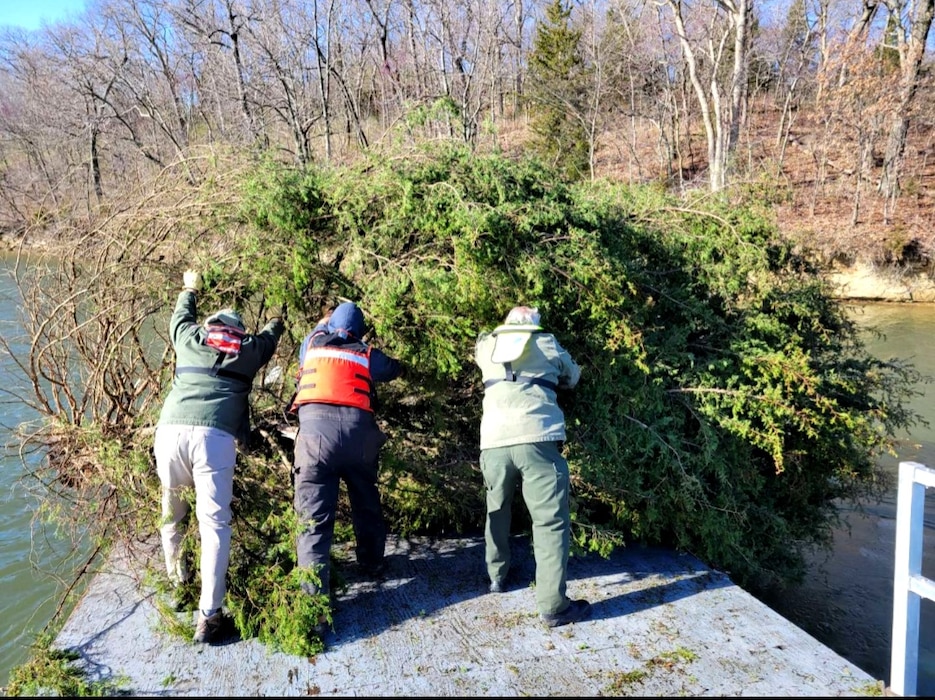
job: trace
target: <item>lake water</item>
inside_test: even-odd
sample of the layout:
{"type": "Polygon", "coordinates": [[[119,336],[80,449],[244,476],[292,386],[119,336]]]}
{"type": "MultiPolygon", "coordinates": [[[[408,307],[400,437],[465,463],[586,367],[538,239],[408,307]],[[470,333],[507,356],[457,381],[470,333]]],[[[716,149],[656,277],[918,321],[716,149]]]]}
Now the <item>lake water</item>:
{"type": "MultiPolygon", "coordinates": [[[[866,513],[850,512],[851,530],[836,532],[834,553],[827,559],[815,559],[809,580],[802,586],[775,599],[764,601],[791,621],[875,677],[889,680],[892,617],[894,524],[896,500],[895,492],[881,503],[866,506],[866,513]]],[[[0,453],[0,639],[0,687],[6,687],[11,669],[29,660],[29,645],[50,621],[71,570],[64,556],[70,546],[32,523],[37,502],[21,479],[25,470],[18,454],[0,453]]],[[[888,335],[884,340],[872,342],[873,353],[882,358],[893,356],[910,359],[923,374],[935,376],[935,356],[930,341],[935,328],[935,305],[881,304],[855,308],[861,323],[876,325],[888,335]]],[[[0,333],[25,356],[27,348],[18,331],[18,295],[8,276],[11,260],[0,254],[0,333]]],[[[923,600],[918,695],[933,695],[935,687],[935,603],[923,600]]],[[[935,426],[916,427],[904,442],[897,457],[883,462],[895,471],[899,461],[917,461],[935,468],[935,426]]],[[[20,423],[35,419],[26,405],[0,393],[0,444],[7,445],[12,437],[11,429],[20,423]]],[[[935,496],[926,498],[925,576],[935,578],[931,566],[935,558],[935,537],[928,534],[935,525],[935,496]]],[[[912,407],[935,423],[935,387],[927,384],[912,407]]],[[[17,368],[0,352],[0,387],[9,388],[23,384],[17,368]]]]}
{"type": "MultiPolygon", "coordinates": [[[[30,646],[52,617],[69,576],[68,565],[64,564],[70,543],[56,538],[33,522],[38,503],[23,476],[36,457],[26,457],[27,468],[15,450],[14,431],[17,425],[36,420],[36,415],[24,402],[0,392],[0,484],[0,686],[6,687],[11,669],[29,660],[30,646]]],[[[18,316],[19,296],[9,277],[11,260],[0,254],[0,332],[18,357],[26,357],[29,345],[23,338],[18,316]]],[[[9,390],[24,386],[23,377],[19,370],[4,354],[0,353],[0,387],[9,390]]]]}
{"type": "MultiPolygon", "coordinates": [[[[897,495],[894,490],[879,503],[868,504],[862,509],[845,511],[849,526],[836,530],[833,551],[829,557],[817,556],[813,559],[809,578],[802,586],[778,596],[762,598],[772,608],[873,676],[889,681],[891,661],[892,616],[897,495]]],[[[931,343],[935,328],[935,304],[871,304],[853,307],[855,317],[862,325],[875,327],[885,333],[885,339],[868,339],[870,350],[881,359],[902,358],[910,361],[923,374],[935,378],[935,352],[931,343]]],[[[932,424],[916,426],[902,438],[897,457],[885,457],[881,463],[896,475],[900,461],[914,461],[935,469],[935,384],[927,383],[919,386],[920,395],[909,403],[915,411],[932,424]]],[[[935,696],[935,602],[922,599],[917,695],[935,696]]],[[[928,492],[925,504],[922,574],[935,581],[935,494],[928,492]]]]}

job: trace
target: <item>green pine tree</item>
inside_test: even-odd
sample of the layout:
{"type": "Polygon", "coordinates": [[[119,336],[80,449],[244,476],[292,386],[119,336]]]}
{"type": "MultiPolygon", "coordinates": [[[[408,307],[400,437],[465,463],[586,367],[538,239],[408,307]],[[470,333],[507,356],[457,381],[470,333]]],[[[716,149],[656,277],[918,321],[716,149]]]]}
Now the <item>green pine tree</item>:
{"type": "Polygon", "coordinates": [[[531,115],[531,128],[533,136],[530,146],[534,152],[556,168],[570,180],[580,179],[590,173],[589,142],[584,120],[588,71],[580,50],[581,31],[573,28],[570,20],[571,8],[566,8],[561,0],[554,0],[546,9],[546,20],[538,24],[532,52],[529,58],[529,77],[527,97],[531,115]]]}

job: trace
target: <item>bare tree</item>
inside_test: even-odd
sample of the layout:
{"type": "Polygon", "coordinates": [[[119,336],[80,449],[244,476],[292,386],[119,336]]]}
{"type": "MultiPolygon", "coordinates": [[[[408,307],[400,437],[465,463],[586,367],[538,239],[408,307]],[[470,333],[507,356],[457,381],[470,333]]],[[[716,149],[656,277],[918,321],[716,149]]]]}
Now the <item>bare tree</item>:
{"type": "MultiPolygon", "coordinates": [[[[240,113],[250,144],[264,143],[265,138],[249,95],[251,90],[247,78],[242,33],[249,24],[258,19],[241,6],[238,0],[182,0],[179,15],[181,23],[196,36],[196,45],[199,40],[204,41],[224,56],[228,56],[233,71],[232,80],[225,80],[222,73],[211,75],[209,69],[211,64],[205,63],[203,77],[214,78],[211,87],[222,99],[227,86],[233,84],[240,113]]],[[[202,87],[207,88],[209,84],[202,79],[202,87]]]]}
{"type": "Polygon", "coordinates": [[[895,34],[899,63],[898,99],[890,117],[889,133],[884,157],[882,174],[878,189],[885,198],[884,218],[888,223],[899,194],[899,181],[909,125],[919,84],[921,68],[927,41],[935,15],[935,0],[886,0],[886,5],[891,14],[892,21],[896,28],[895,34]]]}
{"type": "Polygon", "coordinates": [[[795,0],[790,7],[778,37],[778,44],[775,48],[774,62],[777,67],[774,95],[779,105],[780,114],[776,130],[776,142],[778,153],[776,169],[781,170],[789,138],[802,100],[803,87],[814,83],[814,73],[818,66],[817,28],[824,17],[821,7],[805,0],[795,0]]]}
{"type": "Polygon", "coordinates": [[[601,121],[600,128],[594,132],[592,140],[602,139],[598,152],[610,147],[617,150],[616,160],[624,160],[630,180],[642,181],[650,177],[650,167],[663,174],[668,182],[674,177],[673,164],[679,158],[679,129],[675,114],[676,98],[670,78],[675,75],[667,69],[674,64],[668,60],[665,38],[656,31],[657,12],[648,11],[644,4],[624,0],[610,5],[602,17],[596,16],[603,3],[594,3],[595,30],[600,27],[599,34],[585,31],[593,40],[584,42],[585,55],[596,64],[599,90],[592,103],[601,121]],[[646,157],[647,146],[653,147],[657,161],[655,167],[646,157]],[[647,138],[647,134],[655,134],[655,138],[647,138]]]}
{"type": "Polygon", "coordinates": [[[371,145],[365,122],[374,117],[384,119],[381,108],[386,106],[379,96],[383,91],[377,88],[382,79],[383,67],[379,60],[375,61],[371,38],[376,24],[369,10],[352,2],[343,2],[336,5],[337,11],[329,14],[329,39],[327,56],[322,56],[322,62],[328,64],[328,69],[340,92],[345,125],[344,130],[349,142],[352,137],[359,148],[366,149],[371,145]]]}
{"type": "Polygon", "coordinates": [[[0,42],[0,91],[3,107],[0,111],[0,152],[3,164],[1,193],[9,207],[4,213],[3,229],[24,234],[30,221],[44,221],[47,215],[75,198],[70,186],[75,183],[74,150],[74,142],[71,137],[78,129],[72,125],[71,105],[74,98],[45,47],[33,37],[23,32],[10,31],[4,34],[0,42]]]}
{"type": "Polygon", "coordinates": [[[840,181],[852,183],[851,198],[852,207],[851,226],[856,228],[861,223],[863,192],[872,172],[874,159],[874,148],[884,132],[886,117],[893,107],[895,96],[887,87],[891,77],[886,68],[872,48],[852,41],[846,43],[819,73],[818,78],[822,100],[815,107],[821,116],[822,132],[809,140],[809,147],[819,161],[822,171],[816,181],[823,181],[829,169],[840,181]]]}
{"type": "Polygon", "coordinates": [[[188,44],[173,15],[162,0],[121,0],[102,7],[102,14],[111,18],[122,27],[122,37],[126,44],[125,56],[129,66],[121,74],[122,87],[140,119],[146,119],[154,131],[153,139],[162,138],[171,146],[171,152],[153,159],[161,164],[169,157],[180,156],[190,144],[194,127],[191,105],[194,98],[193,86],[196,82],[194,48],[188,44]]]}
{"type": "MultiPolygon", "coordinates": [[[[320,51],[317,37],[318,27],[317,22],[318,2],[313,3],[311,16],[280,0],[258,1],[253,4],[253,11],[264,19],[245,25],[243,40],[251,42],[256,48],[256,59],[251,68],[254,73],[266,79],[253,81],[253,90],[258,107],[271,113],[278,122],[284,125],[292,143],[292,152],[297,163],[306,164],[312,161],[310,130],[323,113],[319,100],[323,101],[320,51]]],[[[276,142],[276,133],[268,135],[276,142]]],[[[275,130],[275,122],[269,125],[275,130]]]]}
{"type": "Polygon", "coordinates": [[[384,118],[384,127],[389,126],[386,117],[392,113],[400,113],[405,102],[405,93],[400,78],[400,68],[396,58],[398,54],[396,41],[405,33],[398,28],[405,25],[405,20],[394,12],[394,3],[390,0],[364,0],[372,21],[369,26],[376,30],[369,38],[378,51],[377,61],[378,67],[375,75],[379,77],[377,84],[383,97],[381,110],[384,118]]]}
{"type": "Polygon", "coordinates": [[[607,18],[598,2],[583,2],[580,6],[581,10],[582,40],[580,45],[583,59],[589,69],[580,76],[588,81],[585,91],[585,96],[574,116],[581,122],[584,133],[587,135],[589,175],[593,181],[596,176],[596,162],[599,139],[604,132],[611,116],[607,109],[607,103],[611,90],[611,86],[617,70],[621,65],[618,61],[620,57],[620,38],[615,32],[608,30],[607,18]]]}
{"type": "Polygon", "coordinates": [[[120,108],[115,105],[116,87],[119,80],[119,73],[126,61],[122,47],[115,48],[106,35],[105,28],[55,26],[48,29],[47,37],[49,45],[53,47],[63,75],[68,76],[68,84],[75,98],[69,102],[84,114],[73,113],[76,119],[74,125],[83,135],[86,151],[84,162],[92,195],[99,202],[104,196],[103,178],[101,163],[104,132],[108,127],[108,122],[121,120],[120,108]]]}
{"type": "Polygon", "coordinates": [[[480,126],[481,116],[497,99],[495,92],[502,78],[503,71],[501,46],[506,42],[506,31],[510,21],[500,6],[478,0],[468,0],[453,4],[440,2],[437,6],[437,28],[431,31],[431,38],[436,48],[442,94],[453,104],[461,125],[460,137],[467,143],[475,146],[480,126]]]}
{"type": "Polygon", "coordinates": [[[521,99],[524,92],[525,60],[525,54],[528,41],[526,37],[527,27],[531,25],[532,15],[528,12],[523,0],[515,0],[506,6],[505,10],[512,10],[509,23],[505,27],[505,38],[506,44],[505,57],[507,61],[509,83],[505,83],[505,89],[509,88],[512,99],[510,114],[515,118],[519,112],[521,99]]]}
{"type": "Polygon", "coordinates": [[[743,116],[746,112],[748,58],[750,47],[749,24],[752,18],[753,0],[715,0],[709,5],[692,9],[682,0],[663,0],[669,9],[682,50],[682,56],[701,111],[708,149],[709,185],[712,191],[722,190],[727,184],[729,161],[735,147],[743,116]]]}
{"type": "Polygon", "coordinates": [[[325,150],[325,157],[329,162],[333,157],[332,140],[332,102],[331,87],[332,67],[328,58],[330,48],[335,40],[335,31],[334,33],[336,5],[335,0],[328,0],[323,13],[321,4],[318,0],[314,0],[312,7],[312,18],[316,30],[314,42],[315,48],[315,61],[324,134],[325,150]]]}
{"type": "MultiPolygon", "coordinates": [[[[530,146],[529,126],[520,105],[531,105],[527,72],[536,20],[550,3],[545,0],[403,0],[91,0],[79,22],[48,26],[34,32],[5,31],[0,38],[0,221],[3,232],[55,228],[64,209],[86,213],[160,170],[182,161],[206,143],[288,154],[298,164],[357,153],[382,139],[454,137],[481,148],[488,133],[497,147],[530,146]]],[[[780,170],[787,155],[786,144],[804,146],[815,165],[813,204],[842,183],[853,198],[852,221],[861,224],[871,184],[881,196],[884,224],[894,224],[903,186],[916,193],[924,170],[905,151],[907,138],[920,138],[928,103],[922,99],[934,0],[799,0],[784,26],[767,35],[756,20],[752,0],[582,0],[574,5],[576,28],[582,30],[580,73],[569,81],[565,103],[588,145],[580,171],[642,181],[652,178],[680,188],[706,165],[709,188],[720,189],[739,172],[738,145],[744,140],[747,105],[759,93],[777,109],[776,146],[780,170]],[[858,77],[842,56],[864,57],[869,47],[885,58],[891,71],[882,84],[876,72],[858,77]],[[816,112],[823,117],[811,124],[795,117],[816,112]],[[895,30],[881,34],[883,16],[895,30]]]]}

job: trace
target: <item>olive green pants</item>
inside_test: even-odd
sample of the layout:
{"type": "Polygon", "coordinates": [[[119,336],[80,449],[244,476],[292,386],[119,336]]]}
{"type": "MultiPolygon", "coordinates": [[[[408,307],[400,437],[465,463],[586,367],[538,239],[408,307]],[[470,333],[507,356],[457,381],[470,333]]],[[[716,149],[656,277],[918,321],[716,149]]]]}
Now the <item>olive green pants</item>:
{"type": "Polygon", "coordinates": [[[552,614],[563,611],[568,605],[566,590],[566,576],[570,542],[569,489],[569,470],[556,442],[541,442],[481,450],[480,465],[486,488],[487,512],[485,530],[487,571],[491,580],[505,580],[510,566],[511,503],[517,486],[521,486],[522,495],[532,523],[532,538],[536,570],[535,592],[538,611],[543,614],[552,614]]]}

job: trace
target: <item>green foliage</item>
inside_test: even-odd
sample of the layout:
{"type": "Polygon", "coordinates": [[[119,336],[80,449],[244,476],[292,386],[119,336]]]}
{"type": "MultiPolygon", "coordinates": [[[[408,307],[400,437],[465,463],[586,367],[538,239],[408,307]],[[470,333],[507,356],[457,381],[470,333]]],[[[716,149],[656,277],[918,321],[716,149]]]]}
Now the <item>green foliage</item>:
{"type": "Polygon", "coordinates": [[[11,671],[9,684],[6,689],[6,694],[11,697],[57,696],[62,697],[100,697],[130,695],[129,691],[123,688],[127,683],[126,679],[117,678],[98,681],[88,680],[86,671],[74,663],[81,658],[77,652],[54,649],[50,646],[54,640],[51,635],[43,635],[37,640],[33,656],[28,663],[17,667],[11,671]]]}
{"type": "MultiPolygon", "coordinates": [[[[288,262],[267,260],[271,277],[318,279],[325,260],[330,287],[318,286],[318,300],[340,290],[362,304],[371,328],[371,340],[409,366],[406,378],[382,387],[379,417],[391,439],[383,456],[383,484],[390,527],[400,534],[477,531],[483,521],[483,493],[476,465],[481,388],[472,357],[477,332],[496,325],[515,303],[538,304],[545,321],[585,369],[580,388],[563,400],[571,432],[567,446],[575,482],[575,541],[577,547],[605,552],[630,538],[688,549],[744,584],[797,580],[804,570],[803,551],[828,542],[837,500],[876,495],[885,487],[874,460],[889,447],[893,433],[914,418],[903,406],[916,378],[909,367],[879,361],[865,354],[855,328],[804,259],[779,241],[755,188],[719,198],[706,194],[678,199],[652,188],[628,188],[609,183],[567,186],[538,160],[475,155],[465,147],[449,144],[307,174],[261,174],[243,215],[259,227],[248,239],[277,241],[299,253],[288,262]],[[271,219],[257,213],[285,209],[289,203],[315,210],[271,219]],[[277,222],[311,221],[317,225],[283,230],[277,222]]],[[[255,563],[237,574],[247,578],[255,563]]]]}
{"type": "MultiPolygon", "coordinates": [[[[471,355],[477,331],[495,326],[514,303],[532,303],[585,370],[580,388],[563,400],[570,427],[568,450],[576,485],[575,540],[579,547],[602,551],[631,538],[689,549],[742,582],[794,580],[803,572],[802,550],[828,541],[836,499],[876,494],[884,487],[873,460],[889,446],[893,431],[913,418],[902,406],[914,377],[909,368],[867,357],[851,324],[804,259],[780,243],[752,189],[748,199],[673,198],[655,189],[626,188],[608,183],[565,187],[537,160],[474,155],[464,147],[446,146],[309,177],[329,225],[314,234],[342,289],[353,289],[369,317],[373,340],[411,368],[405,380],[381,387],[381,418],[391,439],[383,458],[385,501],[394,530],[401,533],[474,531],[482,522],[484,506],[475,460],[481,389],[471,355]]],[[[295,233],[294,247],[308,250],[311,244],[295,233]]]]}
{"type": "MultiPolygon", "coordinates": [[[[689,551],[745,587],[798,580],[804,572],[804,552],[829,543],[839,504],[881,495],[887,485],[875,460],[893,446],[893,436],[919,419],[905,406],[920,378],[909,365],[868,356],[857,329],[803,256],[779,241],[758,189],[676,198],[659,190],[601,182],[569,185],[537,159],[474,154],[466,146],[444,143],[401,154],[382,154],[346,167],[295,171],[264,162],[243,179],[239,206],[228,213],[222,254],[206,279],[206,307],[237,299],[249,321],[285,300],[291,337],[274,359],[287,378],[270,384],[258,379],[252,397],[255,433],[240,455],[235,480],[228,604],[241,635],[302,656],[321,651],[312,628],[331,612],[326,601],[303,595],[294,549],[298,525],[292,509],[292,442],[279,434],[296,421],[283,407],[294,386],[295,346],[339,296],[353,298],[366,313],[370,341],[407,365],[405,377],[380,387],[377,418],[389,438],[381,457],[381,487],[390,532],[404,536],[480,533],[485,516],[484,491],[477,464],[482,385],[472,357],[477,334],[498,325],[512,305],[538,305],[544,322],[584,369],[579,387],[560,398],[567,420],[575,548],[605,553],[634,540],[689,551]]],[[[107,542],[158,529],[158,485],[149,452],[151,435],[85,427],[102,468],[86,470],[86,486],[111,485],[122,513],[133,513],[133,535],[113,524],[101,530],[107,542]]],[[[219,242],[208,237],[179,252],[182,260],[209,259],[219,242]]],[[[337,536],[349,538],[346,495],[342,493],[337,536]]],[[[151,427],[156,416],[141,413],[134,424],[151,427]]],[[[340,586],[341,562],[335,562],[331,590],[340,586]]],[[[167,304],[152,304],[162,318],[167,304]]]]}
{"type": "Polygon", "coordinates": [[[423,104],[417,106],[407,113],[407,123],[410,127],[423,126],[434,121],[443,121],[446,119],[453,119],[460,120],[460,110],[458,106],[450,96],[443,96],[428,104],[423,104]]]}
{"type": "Polygon", "coordinates": [[[270,444],[260,444],[248,455],[240,455],[239,473],[235,480],[234,514],[231,558],[228,575],[228,607],[243,638],[257,637],[263,642],[283,651],[299,655],[314,655],[322,650],[321,640],[311,634],[320,616],[325,615],[330,621],[330,610],[327,597],[304,595],[300,584],[306,581],[317,582],[317,573],[298,569],[296,563],[295,544],[300,525],[293,509],[289,466],[276,459],[277,455],[270,444]]]}
{"type": "Polygon", "coordinates": [[[286,578],[274,583],[268,591],[259,590],[266,594],[263,609],[253,618],[240,615],[241,626],[248,621],[257,626],[259,641],[285,653],[300,656],[313,656],[324,650],[324,644],[320,638],[310,633],[323,617],[331,624],[331,615],[327,596],[320,595],[312,596],[302,594],[300,587],[304,581],[318,582],[313,572],[294,568],[286,578]]]}

